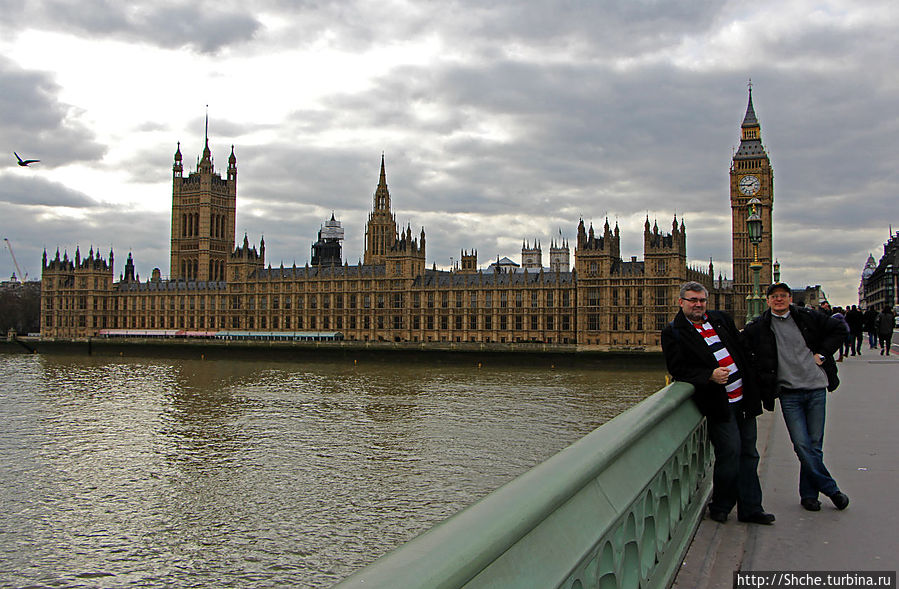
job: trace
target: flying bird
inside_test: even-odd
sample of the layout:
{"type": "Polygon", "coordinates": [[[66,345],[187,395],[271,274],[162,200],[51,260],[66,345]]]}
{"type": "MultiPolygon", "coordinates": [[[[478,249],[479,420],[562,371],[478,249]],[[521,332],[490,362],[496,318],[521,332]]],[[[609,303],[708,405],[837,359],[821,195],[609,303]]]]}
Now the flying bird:
{"type": "Polygon", "coordinates": [[[14,154],[16,157],[18,161],[18,165],[21,166],[25,167],[32,163],[36,163],[40,161],[41,160],[33,159],[23,160],[15,151],[14,154]]]}

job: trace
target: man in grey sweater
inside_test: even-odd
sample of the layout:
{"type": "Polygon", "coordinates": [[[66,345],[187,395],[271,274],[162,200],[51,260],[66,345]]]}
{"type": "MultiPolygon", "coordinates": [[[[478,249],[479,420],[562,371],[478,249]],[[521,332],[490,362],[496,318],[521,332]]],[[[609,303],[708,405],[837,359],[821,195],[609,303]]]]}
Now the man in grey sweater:
{"type": "Polygon", "coordinates": [[[785,283],[775,283],[767,289],[768,309],[757,319],[747,325],[744,332],[759,379],[762,401],[766,409],[773,410],[775,398],[779,398],[783,415],[800,464],[799,492],[802,506],[809,511],[820,511],[819,492],[829,497],[837,509],[845,509],[849,503],[849,497],[843,493],[823,463],[823,441],[827,391],[834,391],[839,384],[833,353],[837,351],[848,334],[848,330],[842,322],[817,311],[792,305],[792,291],[785,283]]]}

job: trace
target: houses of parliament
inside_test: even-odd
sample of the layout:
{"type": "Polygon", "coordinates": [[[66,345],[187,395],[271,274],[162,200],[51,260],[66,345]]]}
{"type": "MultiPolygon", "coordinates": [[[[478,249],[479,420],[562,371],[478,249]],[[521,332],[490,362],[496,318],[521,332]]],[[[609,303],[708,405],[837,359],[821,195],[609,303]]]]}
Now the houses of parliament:
{"type": "Polygon", "coordinates": [[[572,268],[567,240],[552,241],[546,268],[540,244],[523,243],[520,265],[506,258],[480,269],[476,249],[466,244],[457,265],[447,271],[427,266],[425,231],[396,225],[383,157],[365,232],[363,259],[354,266],[344,261],[341,246],[343,228],[334,215],[324,223],[312,248],[311,261],[300,268],[266,265],[264,243],[236,242],[237,163],[233,145],[224,176],[214,168],[208,136],[196,169],[185,173],[179,142],[172,169],[172,205],[169,278],[156,267],[148,281],[137,280],[131,252],[117,281],[114,274],[114,251],[105,258],[98,251],[50,256],[44,251],[42,268],[41,333],[43,338],[76,339],[139,330],[211,336],[223,332],[290,334],[315,332],[337,334],[340,339],[362,342],[477,342],[494,344],[536,342],[599,350],[660,350],[659,334],[676,309],[679,285],[690,279],[705,284],[711,293],[710,307],[728,309],[738,319],[744,315],[752,280],[749,265],[753,258],[745,222],[749,198],[758,197],[765,230],[758,254],[763,284],[770,283],[773,172],[761,140],[751,92],[741,128],[741,140],[730,165],[730,195],[732,215],[733,280],[715,279],[713,266],[694,268],[687,265],[685,223],[676,218],[664,229],[646,219],[643,229],[643,259],[621,257],[619,228],[605,220],[599,228],[579,220],[572,268]]]}

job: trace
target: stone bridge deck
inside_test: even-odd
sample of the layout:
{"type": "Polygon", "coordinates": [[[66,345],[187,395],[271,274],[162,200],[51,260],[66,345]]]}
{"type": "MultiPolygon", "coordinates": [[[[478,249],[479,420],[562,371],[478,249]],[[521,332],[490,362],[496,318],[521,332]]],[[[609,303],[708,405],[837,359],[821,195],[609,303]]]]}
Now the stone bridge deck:
{"type": "Polygon", "coordinates": [[[684,589],[732,588],[734,571],[895,571],[899,562],[899,345],[893,344],[893,355],[886,357],[866,348],[861,356],[849,357],[839,364],[842,384],[835,392],[828,394],[824,447],[825,464],[851,502],[846,510],[838,512],[823,495],[821,512],[807,512],[800,506],[798,492],[799,463],[794,453],[779,408],[760,417],[758,447],[762,458],[759,471],[764,494],[764,507],[778,517],[774,525],[766,526],[738,523],[733,512],[726,523],[720,524],[706,518],[702,520],[673,587],[684,589]]]}

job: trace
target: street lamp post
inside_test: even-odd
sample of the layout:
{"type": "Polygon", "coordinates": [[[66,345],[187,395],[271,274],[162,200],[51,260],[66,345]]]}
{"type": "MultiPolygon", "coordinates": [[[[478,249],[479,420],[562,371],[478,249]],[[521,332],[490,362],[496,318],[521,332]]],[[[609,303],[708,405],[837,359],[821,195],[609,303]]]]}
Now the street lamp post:
{"type": "Polygon", "coordinates": [[[753,198],[748,202],[749,210],[749,215],[746,222],[749,235],[749,240],[753,246],[753,259],[749,266],[753,275],[753,286],[752,291],[747,297],[747,312],[746,321],[747,323],[760,315],[762,311],[763,299],[760,290],[760,273],[762,266],[758,256],[759,245],[762,240],[762,220],[759,211],[759,206],[762,202],[757,198],[753,198]]]}

